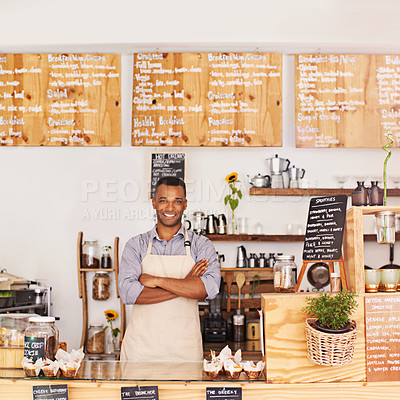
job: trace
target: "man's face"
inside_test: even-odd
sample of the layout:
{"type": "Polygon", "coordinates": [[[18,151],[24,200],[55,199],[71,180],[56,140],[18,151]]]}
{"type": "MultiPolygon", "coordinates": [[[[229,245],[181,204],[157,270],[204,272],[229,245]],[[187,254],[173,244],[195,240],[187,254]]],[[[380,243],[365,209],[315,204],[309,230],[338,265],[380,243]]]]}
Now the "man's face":
{"type": "Polygon", "coordinates": [[[180,224],[183,213],[187,206],[187,201],[185,197],[183,188],[179,186],[170,186],[162,184],[157,189],[155,196],[152,200],[153,207],[156,211],[158,223],[167,227],[174,227],[180,224]]]}

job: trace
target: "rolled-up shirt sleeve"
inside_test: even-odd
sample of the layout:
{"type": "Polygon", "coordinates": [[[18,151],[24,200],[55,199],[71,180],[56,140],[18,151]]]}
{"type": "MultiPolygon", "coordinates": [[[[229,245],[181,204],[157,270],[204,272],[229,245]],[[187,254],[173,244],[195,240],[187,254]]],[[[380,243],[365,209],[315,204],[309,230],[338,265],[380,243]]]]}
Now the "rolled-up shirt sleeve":
{"type": "Polygon", "coordinates": [[[120,297],[124,304],[129,305],[134,304],[144,287],[139,281],[139,278],[142,272],[141,262],[142,262],[139,252],[140,244],[140,236],[130,239],[126,244],[121,259],[118,283],[120,297]]]}
{"type": "Polygon", "coordinates": [[[209,259],[209,266],[204,274],[200,277],[205,287],[207,294],[206,300],[210,300],[215,298],[218,294],[220,289],[221,275],[220,268],[215,249],[211,241],[207,238],[201,236],[199,240],[196,241],[196,246],[195,250],[196,254],[195,261],[196,263],[202,259],[209,259]]]}

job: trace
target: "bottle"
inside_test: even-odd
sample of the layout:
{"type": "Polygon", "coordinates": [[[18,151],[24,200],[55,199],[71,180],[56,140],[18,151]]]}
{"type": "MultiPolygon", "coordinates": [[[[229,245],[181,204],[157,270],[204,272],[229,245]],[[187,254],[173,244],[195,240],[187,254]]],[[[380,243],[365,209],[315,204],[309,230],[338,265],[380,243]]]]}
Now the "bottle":
{"type": "Polygon", "coordinates": [[[243,314],[242,313],[241,309],[236,309],[234,314],[232,316],[232,326],[233,330],[232,334],[233,338],[232,338],[234,342],[241,342],[245,341],[245,315],[243,314]]]}
{"type": "Polygon", "coordinates": [[[29,318],[29,324],[24,333],[24,357],[25,357],[33,362],[40,358],[44,360],[47,359],[54,361],[55,359],[55,355],[58,349],[58,331],[54,323],[56,318],[52,317],[46,317],[38,316],[29,318]]]}
{"type": "Polygon", "coordinates": [[[265,257],[265,253],[260,253],[260,256],[258,260],[258,264],[259,268],[263,268],[267,267],[267,259],[265,257]]]}
{"type": "Polygon", "coordinates": [[[274,287],[276,292],[295,292],[297,284],[297,267],[294,261],[295,256],[289,255],[276,255],[276,261],[274,267],[274,287]]]}
{"type": "Polygon", "coordinates": [[[269,258],[267,260],[267,264],[268,268],[273,268],[275,263],[275,254],[273,253],[269,253],[269,258]]]}
{"type": "Polygon", "coordinates": [[[93,278],[92,285],[92,298],[95,300],[107,300],[110,296],[110,278],[107,272],[103,272],[97,271],[93,278]]]}
{"type": "Polygon", "coordinates": [[[249,268],[254,268],[258,267],[258,259],[255,254],[256,253],[250,253],[250,256],[248,260],[248,264],[249,268]]]}
{"type": "Polygon", "coordinates": [[[82,249],[82,268],[91,268],[95,269],[99,268],[100,264],[99,255],[99,249],[97,240],[88,240],[84,242],[82,249]]]}
{"type": "Polygon", "coordinates": [[[364,185],[364,181],[357,181],[357,185],[356,189],[352,192],[351,196],[352,200],[352,206],[367,206],[368,204],[368,190],[364,185]]]}
{"type": "Polygon", "coordinates": [[[103,246],[102,250],[101,263],[100,267],[103,269],[111,269],[112,267],[112,262],[110,253],[111,247],[112,246],[105,245],[107,246],[103,246]]]}
{"type": "Polygon", "coordinates": [[[378,187],[378,181],[371,181],[370,196],[370,205],[373,206],[382,206],[383,204],[383,190],[378,187]]]}
{"type": "Polygon", "coordinates": [[[88,333],[88,339],[86,345],[86,352],[94,354],[99,354],[104,353],[105,341],[105,333],[102,324],[93,323],[89,328],[88,333]]]}

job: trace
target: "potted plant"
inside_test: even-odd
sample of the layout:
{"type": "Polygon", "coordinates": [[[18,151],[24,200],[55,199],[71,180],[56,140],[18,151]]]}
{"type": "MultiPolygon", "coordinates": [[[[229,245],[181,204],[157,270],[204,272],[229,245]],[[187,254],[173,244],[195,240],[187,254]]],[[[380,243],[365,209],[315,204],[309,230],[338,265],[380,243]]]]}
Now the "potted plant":
{"type": "Polygon", "coordinates": [[[334,365],[344,365],[349,364],[352,360],[354,352],[354,345],[357,333],[357,325],[355,321],[350,319],[351,314],[354,312],[358,305],[356,299],[357,295],[345,289],[337,294],[325,293],[319,292],[318,296],[306,299],[307,305],[302,309],[310,318],[306,318],[307,355],[310,360],[319,365],[331,366],[334,365]]]}

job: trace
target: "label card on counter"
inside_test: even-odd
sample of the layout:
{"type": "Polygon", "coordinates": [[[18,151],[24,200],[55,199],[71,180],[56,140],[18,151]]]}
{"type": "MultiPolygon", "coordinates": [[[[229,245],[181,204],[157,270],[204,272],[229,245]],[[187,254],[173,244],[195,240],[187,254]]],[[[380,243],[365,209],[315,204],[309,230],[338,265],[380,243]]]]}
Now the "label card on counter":
{"type": "Polygon", "coordinates": [[[129,400],[134,399],[157,400],[159,399],[158,394],[158,387],[156,386],[140,386],[136,387],[121,387],[121,400],[129,400]]]}
{"type": "Polygon", "coordinates": [[[242,400],[242,388],[234,387],[222,387],[220,388],[216,387],[212,387],[210,388],[206,388],[206,400],[242,400]]]}
{"type": "Polygon", "coordinates": [[[33,386],[33,400],[69,400],[68,393],[68,387],[65,383],[65,385],[51,385],[37,386],[33,386]]]}
{"type": "Polygon", "coordinates": [[[337,195],[328,197],[312,198],[310,202],[303,252],[303,260],[339,260],[341,257],[342,243],[346,213],[347,195],[337,195]]]}
{"type": "Polygon", "coordinates": [[[282,146],[282,54],[274,53],[136,53],[134,57],[132,113],[132,146],[212,146],[216,147],[237,146],[241,147],[260,146],[282,146]]]}
{"type": "Polygon", "coordinates": [[[168,176],[172,176],[177,177],[185,181],[185,169],[186,153],[183,152],[179,153],[152,153],[151,158],[151,183],[150,198],[153,198],[155,193],[155,186],[158,180],[163,177],[168,176]]]}
{"type": "Polygon", "coordinates": [[[369,295],[365,297],[365,301],[366,359],[367,381],[398,381],[400,374],[400,297],[386,294],[380,295],[369,295]]]}

